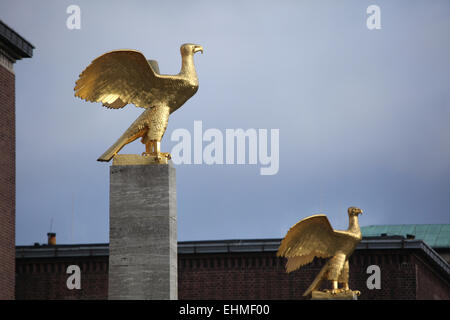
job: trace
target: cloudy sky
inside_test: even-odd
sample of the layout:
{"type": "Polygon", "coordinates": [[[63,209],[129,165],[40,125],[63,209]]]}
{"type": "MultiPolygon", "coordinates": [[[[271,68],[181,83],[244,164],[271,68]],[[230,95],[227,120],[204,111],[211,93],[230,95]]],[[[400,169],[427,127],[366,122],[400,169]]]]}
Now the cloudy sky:
{"type": "MultiPolygon", "coordinates": [[[[450,2],[444,1],[196,1],[37,1],[5,0],[0,3],[0,18],[35,46],[34,57],[16,62],[17,190],[17,245],[46,242],[46,234],[52,227],[59,243],[83,243],[108,242],[109,164],[95,161],[143,111],[131,105],[121,110],[108,110],[97,103],[88,103],[74,97],[73,88],[79,74],[94,58],[110,50],[128,48],[139,50],[149,59],[157,59],[162,73],[175,75],[180,68],[179,46],[187,41],[203,45],[205,53],[194,57],[200,84],[196,95],[171,116],[162,144],[163,151],[170,151],[175,143],[169,139],[175,129],[184,128],[193,133],[194,120],[201,120],[204,128],[230,129],[243,128],[280,129],[280,165],[278,174],[266,177],[259,174],[259,165],[177,165],[178,240],[197,240],[283,237],[290,225],[311,214],[326,213],[334,227],[347,228],[347,206],[359,206],[365,211],[360,224],[450,223],[450,2]],[[368,30],[366,8],[374,3],[381,8],[381,30],[368,30]],[[68,30],[66,8],[72,4],[81,7],[81,30],[68,30]]],[[[142,153],[143,145],[136,141],[123,149],[123,153],[142,153]]]]}

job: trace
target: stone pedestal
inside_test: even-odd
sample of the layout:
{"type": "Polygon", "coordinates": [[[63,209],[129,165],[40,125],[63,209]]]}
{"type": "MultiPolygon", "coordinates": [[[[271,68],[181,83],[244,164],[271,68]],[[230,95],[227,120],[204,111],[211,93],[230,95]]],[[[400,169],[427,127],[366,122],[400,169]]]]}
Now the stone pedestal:
{"type": "Polygon", "coordinates": [[[311,300],[357,300],[358,293],[354,291],[345,292],[341,292],[334,294],[328,293],[330,292],[318,291],[313,291],[311,296],[311,300]]]}
{"type": "Polygon", "coordinates": [[[130,165],[113,165],[110,169],[110,211],[109,280],[108,295],[109,299],[177,299],[177,233],[176,180],[175,169],[170,162],[168,164],[130,165]]]}

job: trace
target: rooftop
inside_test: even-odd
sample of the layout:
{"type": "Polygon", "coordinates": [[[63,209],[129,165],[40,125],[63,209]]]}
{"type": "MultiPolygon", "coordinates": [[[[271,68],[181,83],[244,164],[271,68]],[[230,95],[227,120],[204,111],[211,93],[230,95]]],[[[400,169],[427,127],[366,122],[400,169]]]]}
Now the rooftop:
{"type": "Polygon", "coordinates": [[[450,248],[450,224],[401,224],[397,225],[373,225],[361,227],[361,231],[364,237],[368,237],[385,235],[389,236],[394,235],[400,235],[406,237],[410,235],[425,242],[431,247],[436,249],[445,248],[450,248]]]}

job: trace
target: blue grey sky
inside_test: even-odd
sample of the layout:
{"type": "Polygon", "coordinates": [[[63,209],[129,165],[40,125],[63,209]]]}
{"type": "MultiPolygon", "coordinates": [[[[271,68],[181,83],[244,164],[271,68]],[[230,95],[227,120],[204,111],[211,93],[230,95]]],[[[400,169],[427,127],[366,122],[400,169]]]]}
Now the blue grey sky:
{"type": "MultiPolygon", "coordinates": [[[[283,237],[290,226],[308,215],[325,212],[335,228],[347,228],[347,206],[362,207],[361,224],[450,223],[450,2],[444,1],[349,1],[38,1],[5,0],[0,3],[0,18],[35,46],[34,57],[16,62],[17,201],[16,238],[19,245],[45,242],[51,223],[59,243],[87,243],[108,242],[109,165],[95,161],[143,111],[131,105],[121,110],[110,110],[74,97],[73,88],[79,74],[94,58],[110,50],[129,48],[141,51],[149,59],[158,59],[161,73],[177,74],[181,64],[179,46],[186,41],[203,45],[206,53],[194,56],[200,85],[196,95],[171,116],[162,144],[163,151],[171,151],[170,134],[179,127],[192,131],[194,120],[202,120],[204,129],[259,128],[280,129],[280,170],[275,176],[260,176],[258,165],[177,165],[178,240],[198,240],[283,237]],[[67,8],[71,3],[81,7],[81,30],[66,29],[67,8]],[[368,30],[366,9],[371,3],[381,7],[381,30],[368,30]]],[[[123,149],[127,153],[142,153],[143,145],[137,141],[123,149]]]]}

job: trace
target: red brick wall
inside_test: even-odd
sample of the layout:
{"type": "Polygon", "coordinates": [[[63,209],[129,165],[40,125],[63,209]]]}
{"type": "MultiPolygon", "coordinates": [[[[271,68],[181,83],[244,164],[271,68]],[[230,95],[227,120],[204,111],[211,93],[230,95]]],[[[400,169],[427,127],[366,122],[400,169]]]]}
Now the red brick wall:
{"type": "Polygon", "coordinates": [[[13,74],[0,64],[0,299],[14,299],[15,278],[14,274],[15,266],[15,78],[13,74]]]}
{"type": "Polygon", "coordinates": [[[81,258],[71,258],[19,259],[16,268],[17,275],[16,284],[16,299],[20,300],[27,299],[39,300],[42,299],[62,300],[75,299],[92,300],[97,299],[107,299],[108,287],[108,257],[85,257],[81,258]],[[71,274],[66,274],[68,265],[79,265],[81,273],[81,289],[68,289],[66,283],[68,278],[71,274]]]}
{"type": "MultiPolygon", "coordinates": [[[[178,296],[180,300],[197,299],[302,299],[302,295],[322,267],[325,260],[318,260],[290,274],[285,274],[284,261],[271,252],[259,253],[188,254],[179,255],[178,270],[178,296]]],[[[411,251],[399,250],[357,250],[350,260],[350,288],[362,291],[360,300],[383,299],[425,299],[434,298],[449,299],[450,287],[448,280],[441,278],[421,256],[411,251]],[[374,264],[381,267],[381,290],[368,290],[366,283],[369,276],[366,272],[368,266],[374,264]]],[[[108,257],[104,257],[62,258],[37,259],[33,258],[17,258],[16,299],[107,299],[108,257]],[[66,283],[68,276],[66,269],[71,263],[81,266],[81,290],[67,290],[66,283]]]]}
{"type": "MultiPolygon", "coordinates": [[[[351,273],[350,280],[350,287],[356,288],[361,291],[360,299],[367,300],[394,300],[398,299],[405,300],[416,299],[416,278],[414,254],[398,250],[359,250],[351,257],[351,261],[350,269],[351,273]],[[367,274],[367,268],[371,265],[376,265],[380,267],[381,289],[368,289],[367,284],[367,280],[371,274],[367,274]]],[[[447,285],[447,291],[450,289],[447,285]]]]}
{"type": "MultiPolygon", "coordinates": [[[[300,269],[289,274],[285,274],[284,261],[276,257],[274,253],[247,253],[243,254],[206,254],[184,255],[179,264],[179,299],[303,299],[302,295],[323,266],[325,260],[316,260],[300,269]]],[[[411,255],[390,250],[390,253],[359,250],[350,258],[350,289],[362,291],[359,299],[416,299],[416,275],[414,261],[411,255]],[[370,275],[366,273],[367,267],[373,264],[379,265],[381,272],[381,289],[368,290],[366,283],[367,279],[370,275]]],[[[437,282],[433,282],[434,286],[443,286],[437,282]]],[[[445,290],[450,291],[448,284],[445,290]]],[[[330,284],[324,282],[325,286],[330,284]]]]}
{"type": "Polygon", "coordinates": [[[179,299],[290,299],[299,298],[312,280],[315,272],[320,270],[320,263],[315,263],[306,267],[301,273],[285,274],[284,269],[284,263],[282,259],[276,257],[274,253],[234,253],[232,254],[199,254],[185,255],[179,260],[178,285],[179,299]]]}
{"type": "Polygon", "coordinates": [[[441,285],[440,284],[445,281],[442,276],[438,274],[425,263],[420,257],[416,257],[416,269],[418,281],[417,284],[417,299],[426,300],[450,300],[450,291],[441,285]]]}

